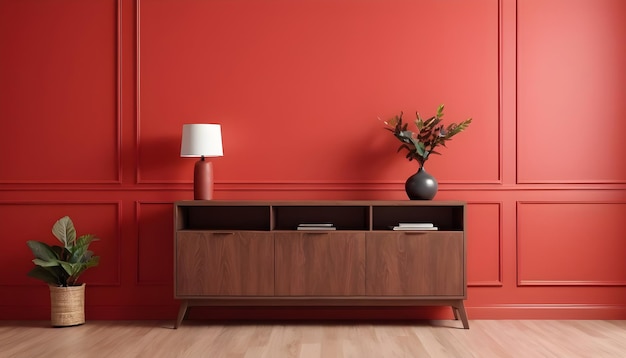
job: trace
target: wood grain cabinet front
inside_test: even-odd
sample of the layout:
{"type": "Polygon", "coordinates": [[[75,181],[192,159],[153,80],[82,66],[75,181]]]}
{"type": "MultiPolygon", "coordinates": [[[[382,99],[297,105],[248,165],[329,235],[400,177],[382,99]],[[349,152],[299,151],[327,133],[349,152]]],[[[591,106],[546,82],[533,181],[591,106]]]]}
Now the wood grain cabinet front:
{"type": "Polygon", "coordinates": [[[366,292],[368,296],[418,296],[422,297],[449,296],[461,297],[465,295],[464,268],[464,245],[462,232],[444,232],[414,231],[412,232],[368,233],[366,237],[366,275],[367,279],[366,292]]]}
{"type": "Polygon", "coordinates": [[[361,296],[365,294],[365,234],[356,232],[311,232],[275,233],[276,296],[361,296]]]}
{"type": "Polygon", "coordinates": [[[222,296],[274,296],[274,245],[273,234],[268,232],[222,232],[200,231],[184,231],[177,233],[176,242],[176,277],[175,289],[177,298],[189,297],[222,296]]]}

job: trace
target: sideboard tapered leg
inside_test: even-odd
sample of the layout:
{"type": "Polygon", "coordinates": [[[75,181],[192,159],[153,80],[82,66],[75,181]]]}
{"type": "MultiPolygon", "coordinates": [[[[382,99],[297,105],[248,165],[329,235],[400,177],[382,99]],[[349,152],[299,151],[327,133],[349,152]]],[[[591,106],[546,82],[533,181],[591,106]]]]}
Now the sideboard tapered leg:
{"type": "Polygon", "coordinates": [[[174,329],[177,329],[182,323],[182,322],[186,315],[188,307],[188,301],[186,300],[182,300],[180,304],[180,306],[177,319],[175,323],[174,329]]]}
{"type": "Polygon", "coordinates": [[[458,300],[452,307],[454,315],[455,320],[461,319],[463,326],[464,329],[469,329],[469,324],[464,306],[463,301],[464,300],[458,300]]]}

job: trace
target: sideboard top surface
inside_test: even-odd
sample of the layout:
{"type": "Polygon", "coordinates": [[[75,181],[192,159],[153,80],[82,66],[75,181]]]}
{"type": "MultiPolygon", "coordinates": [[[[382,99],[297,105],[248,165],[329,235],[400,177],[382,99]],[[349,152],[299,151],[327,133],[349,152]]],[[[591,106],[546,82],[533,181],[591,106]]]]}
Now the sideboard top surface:
{"type": "Polygon", "coordinates": [[[278,200],[274,201],[260,200],[184,200],[173,203],[177,206],[465,206],[466,203],[462,201],[444,201],[432,200],[428,201],[414,200],[278,200]]]}

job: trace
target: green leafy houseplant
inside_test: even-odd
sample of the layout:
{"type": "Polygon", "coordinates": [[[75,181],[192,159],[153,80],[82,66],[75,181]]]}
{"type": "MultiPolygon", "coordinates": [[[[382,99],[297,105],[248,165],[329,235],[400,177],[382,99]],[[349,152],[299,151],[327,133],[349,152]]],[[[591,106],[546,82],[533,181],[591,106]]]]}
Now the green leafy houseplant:
{"type": "Polygon", "coordinates": [[[473,119],[470,118],[459,123],[452,123],[447,126],[441,124],[443,115],[444,105],[443,104],[438,107],[436,115],[425,120],[416,111],[416,117],[415,124],[417,131],[408,130],[408,123],[403,123],[402,112],[391,119],[385,122],[386,129],[392,132],[402,143],[398,150],[399,153],[403,149],[407,151],[406,158],[410,161],[417,160],[421,168],[432,154],[441,155],[435,149],[440,145],[445,147],[446,142],[454,136],[467,128],[473,119]]]}
{"type": "Polygon", "coordinates": [[[61,242],[62,246],[57,245],[51,246],[43,242],[31,240],[27,241],[27,245],[31,250],[35,258],[32,262],[36,265],[28,274],[28,276],[41,280],[53,286],[67,287],[81,285],[77,280],[84,271],[91,267],[97,266],[99,262],[99,257],[93,255],[92,251],[88,250],[89,246],[93,241],[98,240],[93,234],[87,234],[76,238],[76,231],[73,222],[68,216],[64,216],[53,225],[52,232],[55,237],[61,242]]]}

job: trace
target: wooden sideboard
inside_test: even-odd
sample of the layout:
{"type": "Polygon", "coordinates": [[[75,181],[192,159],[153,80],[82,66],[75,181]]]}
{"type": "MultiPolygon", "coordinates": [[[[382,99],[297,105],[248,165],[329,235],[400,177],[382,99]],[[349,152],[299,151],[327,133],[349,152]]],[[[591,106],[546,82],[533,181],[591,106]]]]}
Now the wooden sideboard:
{"type": "Polygon", "coordinates": [[[460,319],[464,328],[469,328],[463,302],[466,298],[466,272],[465,203],[454,201],[235,201],[196,200],[174,202],[174,297],[181,302],[175,328],[181,324],[190,307],[207,305],[230,306],[413,306],[433,305],[451,306],[456,319],[460,319]],[[438,230],[392,230],[398,223],[431,222],[438,230]],[[333,227],[298,230],[299,224],[323,223],[333,227]]]}

